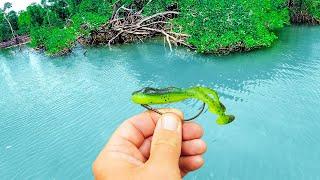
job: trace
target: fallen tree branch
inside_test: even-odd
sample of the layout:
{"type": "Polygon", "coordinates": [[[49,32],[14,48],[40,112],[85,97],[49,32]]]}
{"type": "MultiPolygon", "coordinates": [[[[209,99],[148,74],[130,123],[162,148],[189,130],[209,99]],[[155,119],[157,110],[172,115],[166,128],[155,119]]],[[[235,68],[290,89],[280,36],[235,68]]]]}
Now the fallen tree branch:
{"type": "Polygon", "coordinates": [[[117,38],[123,31],[120,31],[117,35],[113,37],[108,41],[108,45],[110,46],[113,40],[117,38]]]}

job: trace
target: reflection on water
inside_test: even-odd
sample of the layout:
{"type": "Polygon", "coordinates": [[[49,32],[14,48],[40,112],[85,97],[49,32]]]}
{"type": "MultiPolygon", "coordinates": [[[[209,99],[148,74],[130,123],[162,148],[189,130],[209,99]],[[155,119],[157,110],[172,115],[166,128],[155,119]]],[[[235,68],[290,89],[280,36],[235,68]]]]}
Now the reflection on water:
{"type": "MultiPolygon", "coordinates": [[[[197,85],[204,85],[217,89],[228,110],[238,118],[230,125],[221,127],[216,125],[212,114],[206,113],[197,120],[206,129],[204,138],[208,143],[208,151],[205,156],[206,165],[201,170],[189,175],[187,179],[319,179],[318,167],[320,144],[319,118],[320,86],[320,27],[292,27],[284,30],[279,41],[272,48],[245,54],[240,54],[224,57],[204,56],[179,48],[172,52],[164,48],[162,43],[152,43],[118,46],[110,48],[89,48],[86,57],[81,49],[77,49],[67,57],[49,58],[26,49],[21,52],[15,50],[0,53],[0,179],[91,179],[91,164],[111,133],[124,119],[144,109],[129,102],[131,92],[146,86],[162,87],[169,86],[187,87],[197,85]]],[[[198,103],[189,101],[176,106],[184,109],[187,117],[197,111],[198,103]]]]}

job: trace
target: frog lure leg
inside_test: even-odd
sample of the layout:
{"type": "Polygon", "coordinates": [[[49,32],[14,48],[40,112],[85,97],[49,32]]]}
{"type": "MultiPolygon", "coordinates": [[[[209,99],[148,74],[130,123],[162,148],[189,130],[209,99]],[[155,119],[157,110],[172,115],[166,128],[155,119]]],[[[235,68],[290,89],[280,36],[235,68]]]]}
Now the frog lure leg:
{"type": "Polygon", "coordinates": [[[221,103],[217,92],[212,89],[205,87],[195,86],[197,87],[193,87],[182,89],[184,88],[171,87],[159,89],[155,88],[147,87],[142,89],[138,91],[133,92],[131,99],[134,103],[139,104],[148,109],[156,112],[160,114],[162,113],[157,110],[149,106],[151,105],[162,104],[166,104],[178,102],[191,98],[199,100],[203,102],[204,104],[200,112],[194,117],[186,120],[191,120],[199,116],[203,111],[205,103],[208,107],[209,112],[217,115],[218,117],[216,121],[218,125],[223,125],[231,122],[236,118],[232,115],[225,114],[226,109],[224,105],[221,103]]]}

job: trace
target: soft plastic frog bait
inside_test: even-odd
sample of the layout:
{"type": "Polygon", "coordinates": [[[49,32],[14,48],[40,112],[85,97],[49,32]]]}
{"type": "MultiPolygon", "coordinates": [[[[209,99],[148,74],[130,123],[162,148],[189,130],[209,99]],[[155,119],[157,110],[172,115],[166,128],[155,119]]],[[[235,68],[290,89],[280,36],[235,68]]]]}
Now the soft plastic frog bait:
{"type": "Polygon", "coordinates": [[[189,119],[185,119],[185,121],[192,120],[199,116],[202,112],[204,108],[205,104],[208,105],[208,110],[212,113],[218,115],[216,122],[220,125],[227,124],[231,122],[236,118],[232,115],[226,115],[225,113],[226,109],[224,105],[220,101],[217,92],[209,88],[205,87],[192,87],[184,89],[181,88],[171,87],[160,89],[153,88],[147,87],[137,91],[133,92],[131,98],[134,103],[139,104],[148,109],[156,112],[160,114],[162,113],[152,108],[148,105],[162,104],[166,104],[170,103],[179,102],[187,99],[192,98],[202,101],[204,104],[200,112],[194,117],[189,119]]]}

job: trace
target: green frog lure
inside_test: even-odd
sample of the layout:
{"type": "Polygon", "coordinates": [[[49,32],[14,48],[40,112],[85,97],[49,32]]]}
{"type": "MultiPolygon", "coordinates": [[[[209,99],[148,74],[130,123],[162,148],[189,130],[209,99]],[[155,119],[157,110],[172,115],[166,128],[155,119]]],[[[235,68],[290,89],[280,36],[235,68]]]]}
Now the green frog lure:
{"type": "Polygon", "coordinates": [[[216,121],[218,125],[223,125],[231,122],[236,118],[232,115],[225,114],[226,109],[224,105],[220,101],[217,92],[209,88],[205,87],[192,87],[184,89],[182,88],[171,87],[160,89],[153,88],[147,87],[137,91],[133,92],[131,98],[134,103],[142,105],[142,106],[159,114],[163,114],[161,112],[149,106],[152,105],[173,103],[182,101],[188,99],[193,98],[202,101],[203,105],[199,113],[194,117],[184,120],[189,121],[194,119],[200,115],[203,111],[205,106],[207,104],[209,112],[216,114],[218,117],[216,121]]]}

